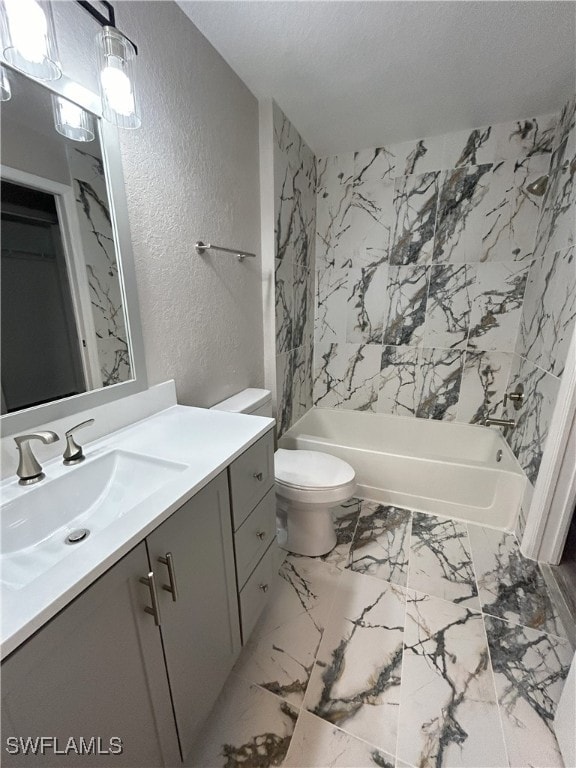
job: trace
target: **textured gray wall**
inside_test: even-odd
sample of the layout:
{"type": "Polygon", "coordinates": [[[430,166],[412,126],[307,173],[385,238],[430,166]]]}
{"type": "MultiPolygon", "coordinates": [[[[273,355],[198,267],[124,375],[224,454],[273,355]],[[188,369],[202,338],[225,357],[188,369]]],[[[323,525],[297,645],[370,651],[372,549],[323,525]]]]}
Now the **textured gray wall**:
{"type": "MultiPolygon", "coordinates": [[[[149,379],[150,385],[174,377],[180,403],[208,406],[244,387],[263,385],[263,350],[260,258],[239,263],[234,259],[216,255],[197,257],[192,246],[199,239],[259,253],[260,233],[257,100],[179,8],[172,2],[126,2],[117,4],[117,25],[138,44],[137,77],[143,127],[136,131],[121,131],[121,146],[149,379]]],[[[69,3],[55,3],[55,20],[64,72],[95,91],[97,68],[93,40],[99,28],[81,8],[69,3]]]]}

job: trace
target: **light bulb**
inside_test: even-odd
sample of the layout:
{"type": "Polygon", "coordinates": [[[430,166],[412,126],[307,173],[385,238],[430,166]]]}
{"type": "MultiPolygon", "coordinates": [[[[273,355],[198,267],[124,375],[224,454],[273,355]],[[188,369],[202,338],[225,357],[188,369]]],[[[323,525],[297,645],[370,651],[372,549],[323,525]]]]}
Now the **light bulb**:
{"type": "Polygon", "coordinates": [[[119,68],[110,62],[113,57],[110,57],[108,64],[102,71],[100,76],[103,90],[110,106],[116,113],[127,117],[135,113],[135,103],[130,80],[126,74],[119,68]]]}
{"type": "Polygon", "coordinates": [[[94,116],[76,104],[60,96],[53,94],[52,97],[54,120],[56,130],[62,135],[71,140],[81,142],[89,142],[94,140],[95,136],[94,116]]]}
{"type": "Polygon", "coordinates": [[[9,18],[9,23],[13,46],[18,49],[22,56],[30,62],[41,63],[48,53],[47,34],[47,22],[43,11],[35,0],[5,0],[9,18]]]}
{"type": "Polygon", "coordinates": [[[2,18],[3,51],[6,61],[17,69],[38,79],[47,80],[57,79],[62,75],[58,61],[51,9],[47,3],[42,4],[36,0],[4,0],[0,7],[2,18]]]}

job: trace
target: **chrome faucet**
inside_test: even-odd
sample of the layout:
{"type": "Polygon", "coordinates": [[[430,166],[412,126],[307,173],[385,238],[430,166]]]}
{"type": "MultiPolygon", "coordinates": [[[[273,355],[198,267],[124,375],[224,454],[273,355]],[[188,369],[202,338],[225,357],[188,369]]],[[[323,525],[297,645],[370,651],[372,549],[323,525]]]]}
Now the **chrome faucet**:
{"type": "Polygon", "coordinates": [[[76,431],[89,426],[94,423],[94,419],[91,418],[71,428],[65,432],[66,442],[66,447],[63,456],[63,463],[66,465],[70,465],[78,463],[84,460],[85,456],[84,456],[82,447],[75,442],[73,435],[76,431]]]}
{"type": "Polygon", "coordinates": [[[32,452],[30,441],[35,440],[39,440],[46,444],[50,444],[59,440],[59,436],[54,431],[40,431],[40,432],[23,435],[15,438],[16,445],[19,452],[19,462],[17,470],[20,485],[30,485],[42,480],[45,476],[39,463],[32,452]]]}
{"type": "Polygon", "coordinates": [[[484,425],[489,427],[492,426],[496,426],[503,427],[503,436],[506,438],[510,430],[511,430],[516,426],[516,422],[512,419],[503,419],[487,417],[484,422],[484,425]]]}

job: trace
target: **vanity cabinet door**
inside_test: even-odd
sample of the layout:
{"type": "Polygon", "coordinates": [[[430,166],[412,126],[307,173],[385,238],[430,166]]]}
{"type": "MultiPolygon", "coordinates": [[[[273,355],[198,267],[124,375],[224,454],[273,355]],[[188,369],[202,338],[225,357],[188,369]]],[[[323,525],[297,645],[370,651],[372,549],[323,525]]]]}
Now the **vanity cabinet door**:
{"type": "Polygon", "coordinates": [[[181,765],[159,632],[144,609],[149,602],[149,590],[138,580],[149,571],[146,549],[142,542],[2,663],[2,766],[77,766],[85,764],[134,768],[181,765]],[[12,755],[6,750],[8,737],[21,738],[54,737],[58,742],[43,749],[44,754],[12,755]],[[69,739],[81,750],[80,736],[96,753],[94,757],[77,754],[69,739]],[[122,740],[121,754],[106,754],[113,736],[122,740]],[[68,754],[55,754],[55,749],[69,750],[68,754]]]}
{"type": "Polygon", "coordinates": [[[161,630],[168,674],[182,753],[186,759],[199,727],[211,709],[237,657],[240,647],[239,623],[227,474],[223,473],[186,503],[147,538],[150,566],[156,576],[161,615],[161,630]],[[176,600],[170,591],[176,583],[176,600]],[[172,562],[172,581],[168,564],[172,562]]]}

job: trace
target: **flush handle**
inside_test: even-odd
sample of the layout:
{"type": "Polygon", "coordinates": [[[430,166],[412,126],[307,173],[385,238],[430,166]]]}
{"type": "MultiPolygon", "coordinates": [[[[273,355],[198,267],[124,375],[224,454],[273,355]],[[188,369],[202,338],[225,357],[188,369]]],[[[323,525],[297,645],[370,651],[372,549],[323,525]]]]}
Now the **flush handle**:
{"type": "Polygon", "coordinates": [[[265,537],[266,534],[265,531],[257,531],[256,534],[257,537],[262,541],[265,537]]]}
{"type": "Polygon", "coordinates": [[[263,473],[261,472],[256,472],[258,473],[254,473],[253,476],[257,481],[261,482],[263,479],[263,473]]]}
{"type": "Polygon", "coordinates": [[[154,617],[155,625],[160,626],[161,624],[160,611],[156,588],[154,574],[151,570],[146,577],[141,577],[139,582],[149,587],[151,606],[145,606],[144,611],[154,617]]]}
{"type": "Polygon", "coordinates": [[[178,593],[174,566],[173,555],[169,552],[164,556],[158,556],[158,562],[167,566],[170,585],[162,585],[162,589],[171,593],[173,602],[177,601],[178,593]]]}

